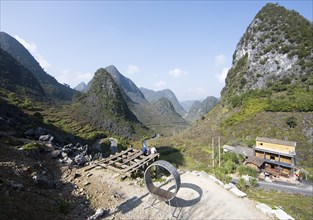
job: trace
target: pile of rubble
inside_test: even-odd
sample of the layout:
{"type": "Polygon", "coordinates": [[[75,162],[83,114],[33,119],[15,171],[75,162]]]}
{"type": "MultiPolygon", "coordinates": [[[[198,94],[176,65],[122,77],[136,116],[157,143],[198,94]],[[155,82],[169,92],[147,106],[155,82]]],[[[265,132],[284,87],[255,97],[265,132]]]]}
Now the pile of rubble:
{"type": "Polygon", "coordinates": [[[57,160],[61,163],[67,165],[74,165],[81,166],[88,165],[90,161],[101,158],[102,154],[98,153],[92,157],[90,153],[89,146],[78,143],[74,145],[72,143],[65,145],[60,144],[50,133],[47,129],[40,127],[36,129],[31,129],[25,132],[26,136],[33,139],[37,139],[40,143],[47,147],[50,154],[50,157],[57,160]]]}

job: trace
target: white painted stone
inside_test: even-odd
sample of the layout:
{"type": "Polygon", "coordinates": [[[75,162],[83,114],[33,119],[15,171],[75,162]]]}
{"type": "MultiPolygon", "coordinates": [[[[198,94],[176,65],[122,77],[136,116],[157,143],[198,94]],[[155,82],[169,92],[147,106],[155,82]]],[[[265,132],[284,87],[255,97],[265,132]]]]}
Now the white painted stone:
{"type": "Polygon", "coordinates": [[[266,214],[270,214],[272,210],[272,208],[267,205],[263,203],[260,203],[256,205],[256,208],[260,210],[262,213],[266,214]]]}
{"type": "Polygon", "coordinates": [[[291,216],[287,214],[287,213],[282,210],[278,208],[276,209],[272,209],[271,213],[277,218],[280,220],[296,220],[291,216]]]}
{"type": "Polygon", "coordinates": [[[237,196],[243,198],[241,197],[246,197],[247,195],[247,194],[241,191],[236,187],[234,187],[229,190],[237,196]]]}

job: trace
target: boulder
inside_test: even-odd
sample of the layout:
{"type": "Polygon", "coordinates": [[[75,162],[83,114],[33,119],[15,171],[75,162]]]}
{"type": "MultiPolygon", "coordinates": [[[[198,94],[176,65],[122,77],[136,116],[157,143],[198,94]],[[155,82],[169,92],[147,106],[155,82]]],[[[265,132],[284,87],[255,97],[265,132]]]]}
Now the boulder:
{"type": "Polygon", "coordinates": [[[67,158],[63,160],[64,163],[68,165],[72,165],[74,162],[71,158],[67,158]]]}
{"type": "Polygon", "coordinates": [[[49,142],[53,142],[51,141],[55,138],[49,134],[45,135],[41,135],[39,138],[39,141],[49,142]]]}
{"type": "Polygon", "coordinates": [[[60,156],[61,152],[61,150],[55,150],[51,152],[50,155],[51,158],[56,158],[60,156]]]}
{"type": "Polygon", "coordinates": [[[37,174],[35,171],[32,175],[32,179],[33,179],[36,185],[42,188],[53,188],[54,184],[54,182],[50,179],[48,178],[50,177],[41,174],[37,174]]]}
{"type": "Polygon", "coordinates": [[[78,154],[80,155],[76,155],[74,159],[75,163],[80,166],[84,165],[87,161],[86,162],[85,155],[83,154],[78,154]]]}

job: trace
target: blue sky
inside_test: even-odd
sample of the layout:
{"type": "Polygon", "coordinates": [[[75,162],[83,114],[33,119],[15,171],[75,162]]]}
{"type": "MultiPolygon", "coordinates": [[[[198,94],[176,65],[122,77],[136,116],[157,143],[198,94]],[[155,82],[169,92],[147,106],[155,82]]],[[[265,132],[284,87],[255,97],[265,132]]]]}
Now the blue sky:
{"type": "Polygon", "coordinates": [[[224,79],[228,70],[231,66],[233,54],[237,44],[256,14],[268,2],[278,3],[288,9],[295,10],[311,21],[313,20],[313,5],[312,0],[303,1],[299,0],[289,1],[187,1],[5,1],[1,0],[1,30],[11,35],[23,43],[49,74],[55,77],[59,82],[69,84],[72,88],[82,81],[87,82],[91,79],[98,68],[105,67],[112,64],[116,66],[121,73],[135,82],[137,86],[155,90],[168,88],[172,90],[180,101],[202,99],[212,95],[218,98],[225,84],[224,79]]]}

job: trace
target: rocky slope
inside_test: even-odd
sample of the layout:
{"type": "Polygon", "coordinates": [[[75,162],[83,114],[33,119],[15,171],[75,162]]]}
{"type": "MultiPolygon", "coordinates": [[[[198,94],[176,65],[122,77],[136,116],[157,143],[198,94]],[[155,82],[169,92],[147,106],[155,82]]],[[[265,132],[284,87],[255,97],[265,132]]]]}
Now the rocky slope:
{"type": "Polygon", "coordinates": [[[35,95],[41,96],[45,96],[44,91],[38,81],[29,70],[24,67],[9,54],[5,51],[0,48],[0,61],[1,59],[0,68],[0,83],[1,87],[10,91],[21,93],[29,93],[35,95]]]}
{"type": "Polygon", "coordinates": [[[291,11],[274,4],[267,4],[255,17],[247,29],[237,46],[233,58],[233,64],[227,75],[226,84],[221,93],[221,98],[218,104],[205,117],[203,121],[199,121],[187,134],[186,138],[193,138],[188,134],[196,134],[197,140],[207,142],[208,138],[221,136],[222,144],[238,144],[251,146],[255,144],[256,136],[262,136],[284,140],[297,141],[298,166],[312,167],[313,161],[312,151],[313,135],[312,127],[313,123],[313,38],[313,24],[294,11],[291,11]]]}
{"type": "MultiPolygon", "coordinates": [[[[222,92],[223,100],[232,98],[250,90],[263,89],[269,88],[279,90],[284,90],[286,85],[296,85],[298,82],[304,85],[307,78],[313,73],[313,43],[312,39],[313,33],[313,24],[294,11],[290,11],[280,6],[272,4],[267,4],[255,17],[247,29],[237,46],[233,56],[233,64],[226,78],[226,85],[222,92]]],[[[312,84],[311,80],[308,84],[312,84]]]]}
{"type": "Polygon", "coordinates": [[[160,98],[152,103],[153,108],[155,113],[155,117],[158,118],[163,118],[164,122],[164,126],[165,125],[168,123],[182,124],[186,124],[185,120],[176,112],[174,107],[171,101],[166,98],[160,98]]]}
{"type": "MultiPolygon", "coordinates": [[[[128,78],[124,76],[117,70],[115,66],[112,65],[105,68],[106,71],[111,75],[115,82],[120,88],[121,94],[128,107],[141,123],[148,127],[155,126],[163,127],[173,126],[177,123],[181,125],[182,124],[187,125],[185,121],[181,116],[177,114],[174,108],[168,108],[167,102],[158,102],[157,109],[154,104],[149,102],[144,96],[138,87],[128,78]],[[162,110],[162,104],[164,105],[162,110]],[[162,113],[164,114],[160,114],[160,110],[162,113]]],[[[163,133],[165,131],[163,128],[162,131],[154,131],[163,133]]]]}
{"type": "Polygon", "coordinates": [[[115,135],[122,136],[130,139],[135,132],[134,126],[140,124],[135,115],[131,112],[123,98],[122,92],[111,75],[104,69],[102,68],[97,70],[94,77],[90,83],[90,87],[87,92],[83,94],[75,101],[73,105],[73,109],[78,113],[78,117],[81,120],[85,119],[103,129],[115,135]]]}
{"type": "Polygon", "coordinates": [[[35,59],[23,45],[19,43],[16,39],[4,32],[0,32],[0,47],[8,53],[22,65],[29,70],[38,81],[43,89],[46,95],[52,98],[55,98],[61,100],[71,100],[75,92],[75,91],[66,86],[61,84],[57,82],[57,80],[50,75],[46,73],[35,59]]]}
{"type": "Polygon", "coordinates": [[[145,98],[150,102],[154,102],[162,98],[166,98],[171,101],[172,104],[175,110],[180,116],[184,117],[186,113],[186,112],[180,104],[175,95],[170,89],[166,89],[158,91],[156,91],[144,88],[140,88],[140,90],[144,95],[145,98]]]}
{"type": "Polygon", "coordinates": [[[117,69],[114,65],[111,65],[105,68],[105,69],[113,78],[122,91],[128,96],[126,97],[125,95],[123,96],[125,100],[129,98],[130,98],[132,102],[139,103],[145,103],[146,101],[145,97],[135,84],[128,78],[122,75],[117,69]]]}

